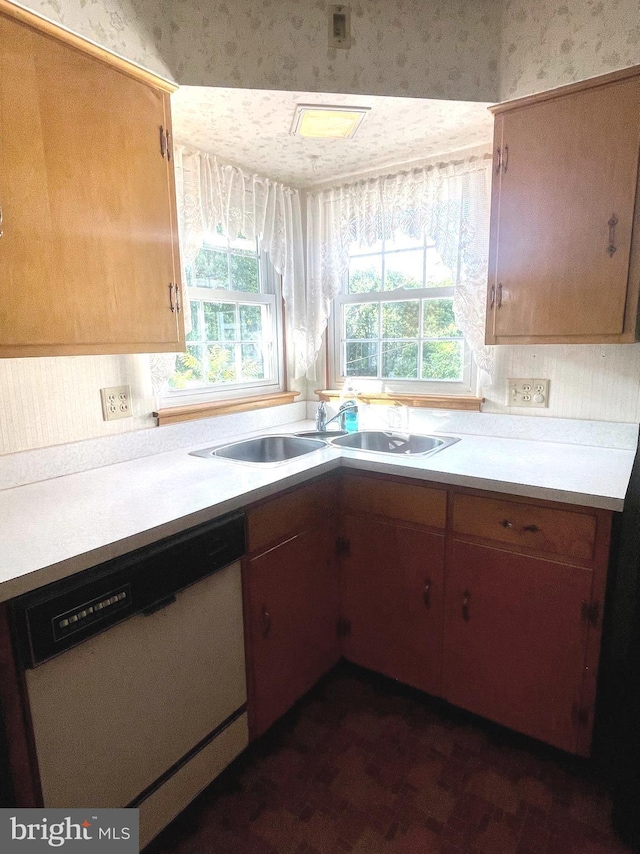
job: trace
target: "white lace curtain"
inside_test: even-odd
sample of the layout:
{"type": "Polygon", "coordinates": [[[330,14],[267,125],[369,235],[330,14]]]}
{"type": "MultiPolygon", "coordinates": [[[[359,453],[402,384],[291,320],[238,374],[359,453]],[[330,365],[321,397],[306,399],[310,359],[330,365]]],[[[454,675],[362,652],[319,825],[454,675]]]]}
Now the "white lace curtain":
{"type": "Polygon", "coordinates": [[[432,238],[443,262],[454,274],[455,287],[453,307],[456,321],[480,368],[490,375],[492,370],[492,351],[484,345],[491,171],[491,155],[448,164],[433,166],[361,181],[336,188],[309,193],[307,197],[307,364],[312,367],[320,347],[332,300],[340,291],[349,264],[348,247],[351,242],[366,247],[398,231],[415,238],[425,234],[432,238]]]}
{"type": "Polygon", "coordinates": [[[176,150],[176,185],[182,261],[184,268],[192,264],[208,233],[214,233],[219,225],[230,240],[240,235],[250,240],[259,239],[261,250],[267,252],[276,271],[282,275],[283,293],[292,337],[296,377],[306,372],[306,313],[304,257],[300,199],[298,191],[264,177],[249,174],[236,167],[221,163],[213,155],[181,146],[176,150]]]}

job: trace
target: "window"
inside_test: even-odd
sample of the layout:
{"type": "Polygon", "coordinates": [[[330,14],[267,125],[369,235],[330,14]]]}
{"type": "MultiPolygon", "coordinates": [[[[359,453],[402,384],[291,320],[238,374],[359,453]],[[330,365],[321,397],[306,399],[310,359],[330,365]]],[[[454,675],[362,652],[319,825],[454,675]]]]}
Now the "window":
{"type": "Polygon", "coordinates": [[[279,390],[282,356],[280,342],[279,281],[272,267],[258,251],[256,243],[242,238],[230,242],[219,233],[210,237],[198,254],[192,266],[186,270],[186,282],[190,302],[191,330],[187,335],[187,353],[177,354],[174,373],[169,380],[169,396],[174,403],[186,402],[186,398],[192,399],[241,395],[279,390]]]}
{"type": "Polygon", "coordinates": [[[391,238],[382,240],[370,247],[350,246],[349,272],[341,294],[336,300],[333,323],[333,380],[338,384],[350,377],[364,378],[399,392],[404,390],[427,393],[469,393],[471,386],[471,357],[453,315],[454,272],[444,265],[432,240],[427,237],[413,239],[397,231],[391,238]]]}

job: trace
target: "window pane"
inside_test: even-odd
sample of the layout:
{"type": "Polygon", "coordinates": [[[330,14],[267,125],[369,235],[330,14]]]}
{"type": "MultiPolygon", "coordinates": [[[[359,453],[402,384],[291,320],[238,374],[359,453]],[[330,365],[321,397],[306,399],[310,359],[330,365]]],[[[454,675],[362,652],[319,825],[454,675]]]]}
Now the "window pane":
{"type": "Polygon", "coordinates": [[[259,293],[258,262],[256,255],[240,254],[231,254],[231,289],[238,291],[255,293],[259,293]]]}
{"type": "Polygon", "coordinates": [[[382,305],[382,338],[417,338],[419,333],[419,300],[386,303],[382,305]]]}
{"type": "Polygon", "coordinates": [[[379,303],[365,303],[357,304],[345,305],[344,309],[345,327],[345,338],[352,339],[356,339],[377,338],[379,333],[379,303]]]}
{"type": "Polygon", "coordinates": [[[368,257],[356,257],[350,259],[349,274],[348,293],[354,294],[372,292],[377,292],[382,290],[382,260],[381,256],[370,256],[368,257]]]}
{"type": "Polygon", "coordinates": [[[214,344],[208,347],[208,374],[207,378],[209,383],[227,383],[236,381],[235,354],[235,345],[223,344],[214,344]]]}
{"type": "Polygon", "coordinates": [[[191,330],[187,336],[187,341],[199,340],[201,336],[199,308],[199,303],[194,301],[190,303],[191,325],[191,330]]]}
{"type": "Polygon", "coordinates": [[[377,347],[377,343],[353,342],[346,342],[346,353],[345,376],[373,377],[377,376],[377,366],[378,360],[377,347]]]}
{"type": "Polygon", "coordinates": [[[360,243],[355,241],[350,243],[348,249],[350,256],[353,256],[367,254],[373,254],[382,252],[382,240],[377,240],[370,245],[360,243]]]}
{"type": "Polygon", "coordinates": [[[409,250],[385,255],[385,292],[399,288],[423,288],[423,258],[424,254],[422,250],[409,250]]]}
{"type": "Polygon", "coordinates": [[[241,381],[248,381],[256,379],[265,379],[264,361],[262,347],[255,344],[243,344],[241,347],[241,381]]]}
{"type": "Polygon", "coordinates": [[[257,341],[261,340],[263,332],[262,323],[262,307],[259,305],[253,305],[239,304],[240,328],[240,338],[244,341],[257,341]]]}
{"type": "Polygon", "coordinates": [[[461,337],[462,334],[456,325],[453,310],[453,299],[434,299],[432,300],[424,300],[424,337],[440,338],[461,337]]]}
{"type": "Polygon", "coordinates": [[[203,379],[202,358],[201,347],[193,345],[188,345],[187,352],[176,355],[175,372],[169,380],[169,387],[176,389],[184,388],[188,386],[201,383],[203,379]]]}
{"type": "Polygon", "coordinates": [[[424,238],[421,234],[418,238],[411,237],[399,230],[396,230],[393,234],[391,238],[385,241],[385,251],[391,251],[399,249],[422,248],[424,244],[424,238]]]}
{"type": "Polygon", "coordinates": [[[410,342],[401,342],[383,341],[382,346],[383,378],[417,378],[418,374],[418,344],[410,342]]]}
{"type": "Polygon", "coordinates": [[[204,302],[204,310],[206,333],[206,340],[211,341],[228,341],[237,340],[236,318],[235,305],[223,303],[204,302]]]}
{"type": "Polygon", "coordinates": [[[462,380],[462,343],[458,341],[443,341],[439,342],[423,342],[422,367],[423,379],[446,380],[462,380]]]}
{"type": "Polygon", "coordinates": [[[196,287],[219,288],[229,289],[229,281],[228,260],[226,251],[218,251],[210,249],[201,249],[194,262],[194,268],[191,286],[196,287]]]}
{"type": "Polygon", "coordinates": [[[431,246],[427,249],[426,256],[426,287],[441,287],[452,286],[455,284],[452,272],[443,262],[435,247],[431,246]]]}

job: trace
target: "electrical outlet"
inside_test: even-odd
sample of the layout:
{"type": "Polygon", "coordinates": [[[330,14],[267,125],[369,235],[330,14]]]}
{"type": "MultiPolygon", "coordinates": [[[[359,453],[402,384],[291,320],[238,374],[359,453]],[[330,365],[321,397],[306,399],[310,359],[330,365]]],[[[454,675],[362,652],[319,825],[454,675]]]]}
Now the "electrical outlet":
{"type": "Polygon", "coordinates": [[[123,386],[100,388],[103,414],[103,419],[107,421],[125,418],[132,417],[131,404],[131,391],[129,385],[121,385],[123,386]]]}
{"type": "Polygon", "coordinates": [[[508,398],[507,405],[512,406],[539,408],[544,408],[548,407],[549,388],[550,381],[547,379],[510,379],[508,381],[508,398]]]}

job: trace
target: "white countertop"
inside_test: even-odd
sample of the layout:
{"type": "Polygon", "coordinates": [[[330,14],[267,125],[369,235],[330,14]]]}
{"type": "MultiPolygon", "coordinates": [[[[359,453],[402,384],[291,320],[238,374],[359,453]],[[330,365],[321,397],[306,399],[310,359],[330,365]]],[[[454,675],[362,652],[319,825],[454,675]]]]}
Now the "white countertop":
{"type": "MultiPolygon", "coordinates": [[[[635,455],[634,451],[549,442],[465,435],[461,441],[430,457],[393,457],[327,448],[282,464],[262,466],[189,456],[188,447],[0,491],[0,601],[4,601],[237,508],[341,466],[409,476],[430,481],[613,510],[621,510],[635,455]]],[[[263,432],[284,433],[312,427],[309,422],[299,422],[263,432]]]]}

